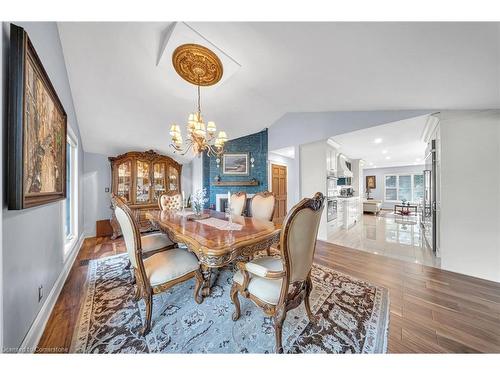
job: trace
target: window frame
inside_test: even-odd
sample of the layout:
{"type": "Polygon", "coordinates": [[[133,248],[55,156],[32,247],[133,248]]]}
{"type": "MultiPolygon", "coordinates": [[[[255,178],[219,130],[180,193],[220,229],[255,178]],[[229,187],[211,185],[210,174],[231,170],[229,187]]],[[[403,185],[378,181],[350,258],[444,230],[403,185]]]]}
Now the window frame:
{"type": "Polygon", "coordinates": [[[392,173],[384,174],[384,187],[383,194],[384,202],[388,202],[392,203],[401,202],[399,191],[400,189],[399,180],[400,176],[411,176],[411,198],[410,203],[418,203],[415,200],[415,176],[423,175],[423,171],[422,173],[392,173]],[[396,200],[390,200],[386,199],[387,188],[396,190],[396,194],[397,198],[396,200]],[[396,177],[396,187],[387,187],[386,182],[386,177],[392,177],[396,177]]]}
{"type": "Polygon", "coordinates": [[[65,156],[70,160],[70,178],[69,182],[70,197],[65,199],[63,202],[63,228],[64,258],[66,258],[72,251],[78,240],[78,187],[79,183],[78,166],[78,142],[76,137],[68,126],[66,145],[70,144],[70,155],[65,156]],[[69,237],[66,234],[66,230],[67,200],[70,199],[70,223],[71,229],[69,237]]]}

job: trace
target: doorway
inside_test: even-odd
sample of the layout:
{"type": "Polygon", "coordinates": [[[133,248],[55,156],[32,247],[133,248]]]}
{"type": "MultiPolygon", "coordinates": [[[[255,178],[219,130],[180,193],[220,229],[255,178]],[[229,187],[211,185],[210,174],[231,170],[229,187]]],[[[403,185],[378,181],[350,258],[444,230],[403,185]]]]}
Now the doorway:
{"type": "Polygon", "coordinates": [[[287,167],[282,165],[275,164],[271,164],[271,191],[275,194],[276,203],[275,212],[273,221],[278,224],[281,224],[286,216],[287,212],[287,167]]]}

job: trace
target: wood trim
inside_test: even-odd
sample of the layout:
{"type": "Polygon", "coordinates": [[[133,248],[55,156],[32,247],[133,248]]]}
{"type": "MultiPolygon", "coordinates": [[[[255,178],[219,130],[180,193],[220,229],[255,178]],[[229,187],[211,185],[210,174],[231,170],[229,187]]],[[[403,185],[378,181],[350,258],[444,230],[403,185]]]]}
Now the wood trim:
{"type": "Polygon", "coordinates": [[[256,180],[249,180],[247,181],[216,181],[212,182],[213,187],[214,186],[258,186],[260,181],[256,180]]]}

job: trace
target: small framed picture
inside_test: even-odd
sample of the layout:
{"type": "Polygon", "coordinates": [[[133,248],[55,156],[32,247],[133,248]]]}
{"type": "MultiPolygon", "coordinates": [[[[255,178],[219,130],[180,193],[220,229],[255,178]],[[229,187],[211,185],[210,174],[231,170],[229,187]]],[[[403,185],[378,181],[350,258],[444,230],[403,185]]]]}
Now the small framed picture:
{"type": "Polygon", "coordinates": [[[366,188],[372,189],[376,189],[376,176],[366,176],[366,188]]]}
{"type": "Polygon", "coordinates": [[[223,172],[224,175],[230,175],[249,176],[249,153],[225,153],[222,158],[222,162],[223,172]]]}

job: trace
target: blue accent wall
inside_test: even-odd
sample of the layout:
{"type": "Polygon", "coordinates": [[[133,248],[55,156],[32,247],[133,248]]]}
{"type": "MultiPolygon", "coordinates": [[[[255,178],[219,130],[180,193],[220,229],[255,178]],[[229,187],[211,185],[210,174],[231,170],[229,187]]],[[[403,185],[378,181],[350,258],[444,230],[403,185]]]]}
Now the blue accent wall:
{"type": "Polygon", "coordinates": [[[268,134],[267,129],[260,132],[226,142],[224,148],[224,152],[229,153],[249,153],[249,159],[254,158],[254,167],[252,168],[249,160],[250,169],[248,176],[230,176],[222,174],[222,159],[219,168],[217,168],[216,157],[209,157],[203,153],[203,186],[207,189],[207,193],[209,200],[206,207],[215,206],[216,202],[216,194],[227,194],[228,191],[233,192],[244,191],[249,194],[256,193],[262,191],[268,190],[268,166],[267,162],[268,156],[268,134]],[[260,182],[257,186],[212,186],[216,176],[220,176],[220,181],[247,181],[254,178],[260,182]]]}

